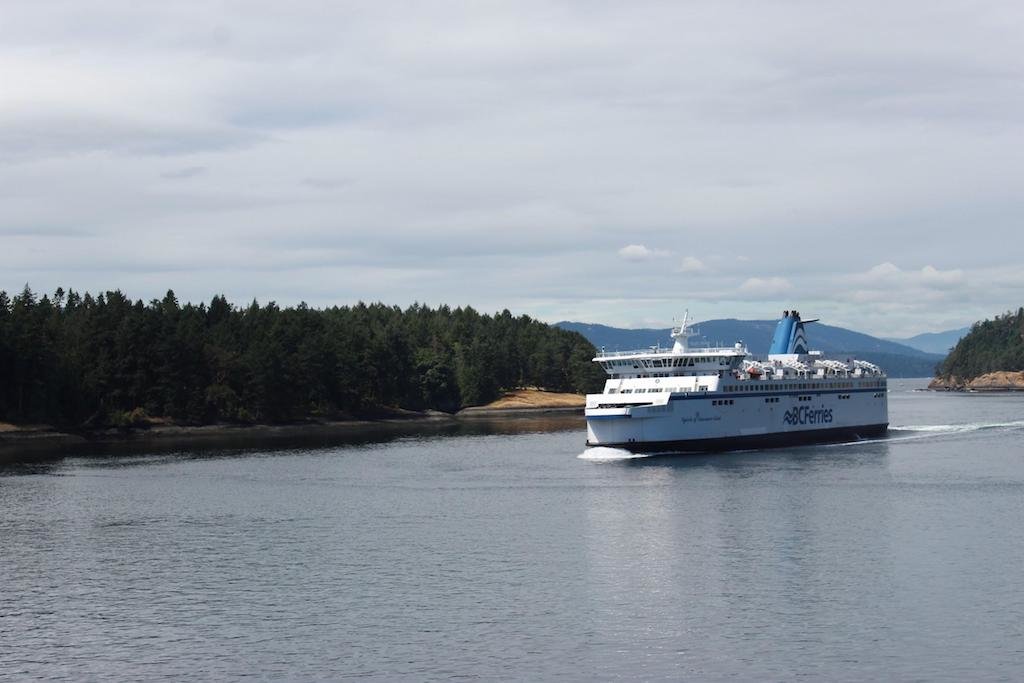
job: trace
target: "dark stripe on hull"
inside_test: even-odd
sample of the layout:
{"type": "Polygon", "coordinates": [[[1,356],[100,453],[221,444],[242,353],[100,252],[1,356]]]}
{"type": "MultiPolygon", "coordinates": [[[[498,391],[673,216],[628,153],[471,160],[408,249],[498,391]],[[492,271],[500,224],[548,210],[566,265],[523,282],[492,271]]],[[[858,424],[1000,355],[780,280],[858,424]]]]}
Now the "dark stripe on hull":
{"type": "Polygon", "coordinates": [[[881,436],[887,432],[888,423],[824,429],[771,433],[755,435],[669,441],[614,443],[587,443],[588,447],[602,446],[622,449],[637,453],[692,453],[769,448],[808,444],[862,439],[881,436]]]}

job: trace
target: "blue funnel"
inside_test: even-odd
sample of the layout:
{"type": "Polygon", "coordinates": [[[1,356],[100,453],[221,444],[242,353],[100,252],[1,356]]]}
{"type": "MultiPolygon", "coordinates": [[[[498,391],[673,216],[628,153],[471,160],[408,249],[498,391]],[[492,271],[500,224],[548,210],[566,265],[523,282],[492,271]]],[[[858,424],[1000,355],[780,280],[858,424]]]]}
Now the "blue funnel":
{"type": "Polygon", "coordinates": [[[778,322],[768,354],[804,354],[808,352],[803,323],[799,317],[799,313],[786,311],[782,319],[778,322]]]}

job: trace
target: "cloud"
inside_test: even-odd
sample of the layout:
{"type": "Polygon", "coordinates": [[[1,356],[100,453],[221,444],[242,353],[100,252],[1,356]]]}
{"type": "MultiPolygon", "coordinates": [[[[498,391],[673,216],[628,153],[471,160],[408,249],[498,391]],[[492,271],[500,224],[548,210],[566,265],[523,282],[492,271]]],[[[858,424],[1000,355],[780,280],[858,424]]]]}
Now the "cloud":
{"type": "Polygon", "coordinates": [[[967,283],[963,269],[940,270],[931,265],[926,265],[919,270],[904,270],[890,262],[885,262],[872,267],[864,273],[851,275],[847,279],[863,288],[880,290],[891,294],[894,287],[904,288],[949,289],[960,287],[967,283]]]}
{"type": "Polygon", "coordinates": [[[765,278],[755,277],[749,278],[742,283],[738,289],[740,294],[765,299],[769,299],[792,291],[793,286],[786,278],[774,276],[765,278]]]}
{"type": "Polygon", "coordinates": [[[685,256],[679,268],[679,272],[687,274],[696,274],[707,273],[710,269],[698,258],[691,256],[685,256]]]}
{"type": "Polygon", "coordinates": [[[630,244],[618,250],[619,255],[623,260],[638,262],[651,260],[651,259],[667,255],[663,250],[653,250],[641,244],[630,244]]]}
{"type": "Polygon", "coordinates": [[[194,0],[139,6],[129,14],[114,0],[9,4],[0,26],[0,236],[0,289],[122,286],[136,297],[160,296],[168,288],[204,301],[214,292],[331,304],[373,298],[404,305],[415,299],[555,316],[561,311],[606,322],[671,319],[684,295],[709,316],[764,317],[765,300],[785,296],[789,305],[864,329],[920,331],[953,319],[967,321],[1021,305],[1024,289],[1017,256],[1024,248],[1020,194],[1024,56],[1019,47],[1020,9],[1009,3],[978,8],[952,3],[765,5],[718,2],[697,13],[680,4],[642,1],[640,7],[578,1],[409,5],[397,14],[386,4],[294,2],[285,12],[266,2],[238,9],[194,0]],[[605,300],[610,273],[626,294],[605,300]]]}
{"type": "Polygon", "coordinates": [[[189,121],[179,122],[89,115],[84,113],[25,112],[14,115],[0,115],[0,160],[24,163],[54,157],[64,157],[98,152],[129,157],[185,155],[198,152],[236,149],[252,145],[264,137],[256,133],[223,125],[189,121]]]}
{"type": "Polygon", "coordinates": [[[160,174],[162,178],[175,180],[176,179],[188,179],[204,173],[207,171],[207,167],[203,166],[190,166],[187,167],[166,171],[160,174]]]}
{"type": "Polygon", "coordinates": [[[352,183],[352,180],[340,179],[318,178],[306,177],[299,182],[304,186],[319,190],[331,190],[340,189],[352,183]]]}
{"type": "Polygon", "coordinates": [[[922,282],[930,286],[938,288],[949,288],[961,286],[966,282],[964,272],[960,269],[954,269],[943,271],[937,269],[929,264],[921,269],[919,276],[922,282]]]}

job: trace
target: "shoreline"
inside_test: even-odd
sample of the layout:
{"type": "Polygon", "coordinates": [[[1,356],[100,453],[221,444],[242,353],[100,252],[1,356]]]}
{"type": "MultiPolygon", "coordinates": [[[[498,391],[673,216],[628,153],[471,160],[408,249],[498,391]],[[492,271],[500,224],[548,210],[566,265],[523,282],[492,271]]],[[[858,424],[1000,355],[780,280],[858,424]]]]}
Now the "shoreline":
{"type": "Polygon", "coordinates": [[[984,374],[968,380],[958,377],[935,377],[928,385],[927,390],[938,391],[957,392],[1012,393],[1024,391],[1024,371],[999,371],[984,374]]]}
{"type": "Polygon", "coordinates": [[[570,420],[583,414],[582,407],[556,405],[527,407],[471,407],[453,414],[430,411],[420,413],[403,411],[392,416],[271,424],[154,425],[86,430],[59,430],[47,426],[15,427],[0,431],[0,463],[73,456],[86,452],[143,448],[244,447],[248,444],[289,443],[325,445],[410,436],[418,434],[454,432],[464,427],[481,428],[490,422],[500,422],[513,429],[516,422],[526,423],[545,418],[570,420]]]}

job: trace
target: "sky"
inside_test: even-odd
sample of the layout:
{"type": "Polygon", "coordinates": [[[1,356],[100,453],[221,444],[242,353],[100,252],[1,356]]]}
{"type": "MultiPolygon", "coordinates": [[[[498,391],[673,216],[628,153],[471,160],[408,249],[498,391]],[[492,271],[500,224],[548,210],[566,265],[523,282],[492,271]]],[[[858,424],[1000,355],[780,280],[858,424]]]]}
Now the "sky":
{"type": "Polygon", "coordinates": [[[793,307],[825,322],[891,338],[954,328],[1024,305],[1024,49],[1024,5],[1016,2],[641,1],[487,2],[154,1],[6,2],[0,12],[0,290],[121,290],[134,299],[160,298],[169,289],[195,303],[223,293],[232,301],[327,306],[366,302],[442,304],[628,327],[667,326],[686,309],[696,318],[770,319],[793,307]]]}

